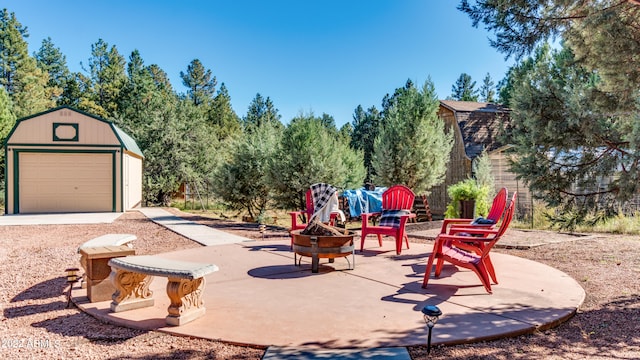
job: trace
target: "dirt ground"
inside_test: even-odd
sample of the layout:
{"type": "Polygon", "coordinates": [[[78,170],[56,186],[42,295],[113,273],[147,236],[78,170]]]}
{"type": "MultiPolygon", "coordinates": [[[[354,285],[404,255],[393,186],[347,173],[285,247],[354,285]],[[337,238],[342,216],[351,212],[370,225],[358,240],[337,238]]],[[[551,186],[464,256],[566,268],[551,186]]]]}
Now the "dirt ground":
{"type": "MultiPolygon", "coordinates": [[[[106,324],[67,305],[64,269],[78,265],[77,247],[87,240],[105,233],[130,233],[138,235],[135,245],[137,254],[149,254],[200,246],[152,222],[137,212],[128,212],[112,224],[27,226],[0,226],[0,352],[4,359],[45,359],[60,358],[95,359],[260,359],[266,349],[238,346],[222,342],[175,336],[154,332],[139,331],[106,324]]],[[[523,336],[473,344],[434,347],[428,356],[425,346],[409,347],[412,359],[476,358],[481,359],[640,359],[640,240],[634,236],[592,235],[523,250],[513,249],[497,249],[493,250],[545,263],[569,274],[583,286],[586,292],[586,299],[576,316],[558,327],[523,336]]],[[[209,219],[172,210],[185,218],[232,233],[256,239],[262,238],[256,225],[209,219]]],[[[268,228],[269,238],[288,235],[284,229],[268,228]]],[[[549,232],[526,232],[523,236],[549,238],[549,232]]],[[[422,238],[409,239],[416,242],[430,241],[422,238]]]]}

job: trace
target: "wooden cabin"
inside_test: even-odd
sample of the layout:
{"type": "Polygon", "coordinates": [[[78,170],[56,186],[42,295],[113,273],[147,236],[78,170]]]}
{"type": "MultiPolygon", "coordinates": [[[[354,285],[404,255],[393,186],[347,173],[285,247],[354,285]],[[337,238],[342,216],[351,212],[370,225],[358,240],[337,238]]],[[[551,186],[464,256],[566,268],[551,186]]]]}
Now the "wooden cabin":
{"type": "Polygon", "coordinates": [[[449,100],[441,100],[438,115],[446,124],[447,131],[454,131],[454,144],[447,167],[446,178],[443,184],[432,188],[428,200],[432,213],[436,216],[442,217],[450,200],[446,191],[448,186],[472,176],[473,162],[485,149],[490,157],[495,181],[496,191],[502,187],[507,187],[510,192],[518,190],[518,209],[522,212],[531,207],[531,194],[521,181],[516,179],[516,175],[510,171],[508,159],[510,146],[501,143],[500,136],[504,130],[510,126],[510,110],[498,104],[449,100]]]}

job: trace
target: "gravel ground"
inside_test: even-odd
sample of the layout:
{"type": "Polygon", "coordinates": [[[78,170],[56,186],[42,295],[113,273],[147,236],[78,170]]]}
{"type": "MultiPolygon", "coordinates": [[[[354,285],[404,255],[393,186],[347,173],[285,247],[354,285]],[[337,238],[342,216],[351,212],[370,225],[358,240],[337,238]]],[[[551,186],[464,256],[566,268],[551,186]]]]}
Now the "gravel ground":
{"type": "MultiPolygon", "coordinates": [[[[130,233],[138,235],[135,244],[137,254],[151,254],[200,246],[154,223],[137,212],[128,212],[112,224],[25,226],[4,226],[0,228],[0,354],[7,359],[261,359],[265,349],[239,346],[220,342],[128,329],[104,323],[73,308],[67,309],[65,267],[78,267],[77,247],[89,239],[108,233],[130,233]]],[[[547,245],[528,250],[495,250],[541,262],[562,270],[578,281],[586,290],[586,300],[576,316],[558,327],[529,335],[474,344],[434,348],[428,356],[425,347],[410,347],[409,351],[413,359],[481,358],[486,359],[612,359],[640,359],[640,240],[630,236],[596,236],[584,241],[573,241],[547,245]]],[[[175,213],[195,221],[243,236],[260,239],[256,225],[201,218],[171,210],[175,213]]],[[[269,229],[270,236],[286,236],[286,231],[269,229]]]]}

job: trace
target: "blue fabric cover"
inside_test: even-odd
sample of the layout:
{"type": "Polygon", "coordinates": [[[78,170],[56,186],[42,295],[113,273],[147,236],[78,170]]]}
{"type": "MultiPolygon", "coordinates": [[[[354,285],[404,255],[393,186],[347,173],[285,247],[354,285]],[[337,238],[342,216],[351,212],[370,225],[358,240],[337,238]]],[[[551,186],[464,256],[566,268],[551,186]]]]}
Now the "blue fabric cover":
{"type": "Polygon", "coordinates": [[[374,191],[367,190],[364,188],[353,190],[345,190],[342,195],[347,198],[349,206],[349,212],[351,217],[357,217],[364,213],[380,212],[382,204],[382,193],[388,188],[384,187],[376,187],[374,191]]]}
{"type": "Polygon", "coordinates": [[[407,215],[411,212],[407,210],[382,210],[379,226],[385,226],[392,227],[396,228],[400,226],[400,220],[403,215],[407,215]]]}

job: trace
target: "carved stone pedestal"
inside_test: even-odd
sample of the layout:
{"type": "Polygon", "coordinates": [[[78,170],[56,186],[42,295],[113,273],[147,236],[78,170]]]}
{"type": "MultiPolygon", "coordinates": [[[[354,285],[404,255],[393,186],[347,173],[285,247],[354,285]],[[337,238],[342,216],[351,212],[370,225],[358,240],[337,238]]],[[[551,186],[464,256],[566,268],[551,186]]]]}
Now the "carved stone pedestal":
{"type": "Polygon", "coordinates": [[[144,255],[140,256],[132,256],[114,259],[109,262],[112,269],[111,279],[116,289],[111,306],[112,312],[117,312],[135,309],[153,305],[152,292],[148,289],[153,276],[159,276],[168,278],[166,290],[170,302],[166,324],[176,326],[183,325],[205,314],[204,302],[202,296],[205,285],[205,275],[219,270],[215,264],[199,263],[167,259],[151,255],[144,255]]]}
{"type": "Polygon", "coordinates": [[[168,311],[169,314],[166,319],[167,324],[177,326],[184,324],[204,315],[205,311],[204,302],[202,298],[202,294],[205,284],[205,277],[191,280],[176,278],[168,278],[167,290],[167,294],[171,301],[168,311]]]}
{"type": "Polygon", "coordinates": [[[154,306],[153,292],[148,288],[154,276],[119,269],[115,269],[111,273],[110,278],[116,290],[112,297],[112,301],[110,308],[112,312],[119,312],[146,307],[154,306]]]}

